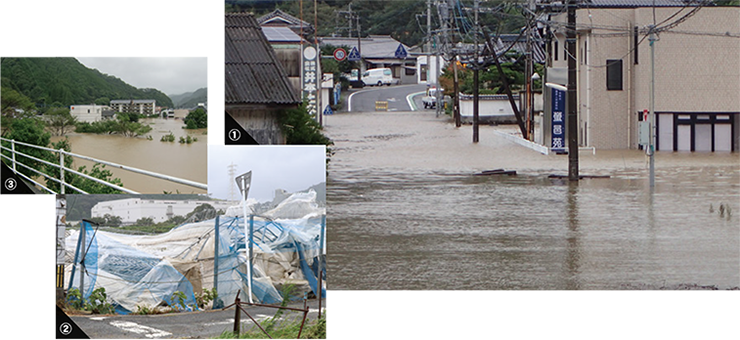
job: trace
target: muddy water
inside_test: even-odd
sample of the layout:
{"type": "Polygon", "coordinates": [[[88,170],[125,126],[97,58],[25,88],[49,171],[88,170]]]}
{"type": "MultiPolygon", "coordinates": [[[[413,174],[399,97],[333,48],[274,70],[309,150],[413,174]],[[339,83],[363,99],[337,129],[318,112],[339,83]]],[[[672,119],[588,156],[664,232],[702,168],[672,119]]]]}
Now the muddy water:
{"type": "MultiPolygon", "coordinates": [[[[144,137],[129,138],[118,135],[105,135],[74,133],[68,135],[72,148],[72,152],[79,154],[180,178],[202,183],[207,183],[207,137],[204,133],[207,129],[190,130],[182,129],[182,120],[154,118],[152,119],[140,119],[142,123],[151,124],[153,130],[146,134],[152,136],[152,140],[148,140],[144,137]],[[187,137],[187,135],[198,138],[197,142],[189,144],[178,144],[179,136],[187,137]],[[176,138],[176,142],[161,142],[159,138],[172,132],[176,138]]],[[[125,187],[141,193],[161,193],[165,192],[196,193],[204,193],[205,190],[195,188],[118,169],[113,169],[107,166],[113,173],[115,177],[121,178],[125,187]]],[[[84,165],[91,169],[93,163],[82,159],[75,159],[74,168],[84,165]]],[[[51,141],[57,141],[62,137],[53,137],[51,141]]]]}
{"type": "Polygon", "coordinates": [[[332,116],[325,131],[336,140],[328,177],[328,266],[332,274],[331,289],[445,289],[524,289],[528,290],[577,289],[655,289],[686,284],[715,286],[722,289],[740,286],[740,157],[736,154],[658,154],[655,191],[648,189],[646,158],[640,151],[591,151],[581,153],[581,174],[610,174],[610,179],[584,179],[577,184],[546,178],[550,173],[567,174],[567,156],[543,155],[498,138],[493,130],[509,131],[507,127],[481,127],[481,143],[472,144],[470,126],[456,129],[442,119],[420,113],[350,114],[332,116]],[[492,177],[471,175],[494,167],[517,170],[518,176],[492,177]],[[719,214],[719,204],[731,206],[731,216],[719,214]]]}

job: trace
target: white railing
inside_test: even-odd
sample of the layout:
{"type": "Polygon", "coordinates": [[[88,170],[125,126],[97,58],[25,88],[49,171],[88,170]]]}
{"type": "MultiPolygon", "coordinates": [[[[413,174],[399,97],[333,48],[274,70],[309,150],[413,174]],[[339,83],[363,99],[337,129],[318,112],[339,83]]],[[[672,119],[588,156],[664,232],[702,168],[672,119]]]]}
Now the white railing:
{"type": "Polygon", "coordinates": [[[88,193],[65,182],[65,173],[69,172],[120,191],[133,194],[139,194],[138,192],[116,185],[66,167],[64,163],[65,156],[75,157],[117,168],[152,177],[201,189],[206,190],[208,185],[192,181],[119,164],[90,157],[69,152],[62,149],[58,150],[8,139],[0,137],[0,141],[10,142],[10,148],[0,145],[1,150],[10,151],[11,157],[1,153],[0,155],[11,162],[11,167],[14,173],[34,183],[50,193],[54,193],[54,191],[35,181],[28,176],[18,171],[17,166],[21,166],[34,172],[44,177],[60,184],[60,193],[65,195],[65,187],[69,187],[79,192],[87,194],[88,193]],[[16,151],[16,144],[41,150],[58,153],[59,155],[59,165],[21,152],[16,151]],[[60,170],[60,176],[58,179],[22,163],[16,159],[16,154],[41,163],[61,169],[60,170]]]}

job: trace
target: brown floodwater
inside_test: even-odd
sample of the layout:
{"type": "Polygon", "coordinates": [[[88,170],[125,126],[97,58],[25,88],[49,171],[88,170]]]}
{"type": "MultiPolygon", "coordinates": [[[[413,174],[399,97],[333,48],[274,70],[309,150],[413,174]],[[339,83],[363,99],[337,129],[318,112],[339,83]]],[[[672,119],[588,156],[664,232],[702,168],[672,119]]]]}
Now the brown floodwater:
{"type": "Polygon", "coordinates": [[[482,126],[479,144],[473,144],[470,125],[457,129],[444,118],[436,119],[433,113],[391,113],[337,114],[327,121],[326,132],[335,142],[327,178],[328,267],[331,278],[330,289],[477,290],[573,290],[654,289],[698,285],[728,289],[740,286],[740,156],[736,153],[659,153],[656,159],[656,187],[649,190],[646,156],[638,150],[609,150],[583,151],[580,155],[581,174],[610,175],[609,179],[585,179],[576,183],[547,177],[551,174],[567,174],[567,155],[543,155],[497,137],[494,131],[511,132],[511,127],[482,126]],[[500,168],[517,171],[517,176],[472,176],[482,170],[500,168]]]}
{"type": "MultiPolygon", "coordinates": [[[[140,120],[141,123],[151,124],[152,129],[147,135],[152,135],[152,141],[143,136],[133,138],[117,135],[110,135],[83,133],[72,133],[67,135],[72,146],[72,152],[74,153],[154,172],[206,184],[207,180],[207,140],[206,129],[189,130],[183,129],[183,120],[175,119],[150,118],[140,120]],[[190,144],[178,144],[179,136],[189,136],[198,138],[198,141],[190,144]],[[161,142],[159,138],[172,132],[176,138],[176,142],[161,142]]],[[[192,187],[106,166],[112,172],[113,176],[121,179],[124,187],[142,193],[161,193],[166,192],[179,193],[205,193],[205,190],[192,187]]],[[[79,159],[75,159],[73,168],[86,165],[89,170],[94,162],[79,159]]],[[[52,137],[53,143],[64,137],[52,137]]]]}

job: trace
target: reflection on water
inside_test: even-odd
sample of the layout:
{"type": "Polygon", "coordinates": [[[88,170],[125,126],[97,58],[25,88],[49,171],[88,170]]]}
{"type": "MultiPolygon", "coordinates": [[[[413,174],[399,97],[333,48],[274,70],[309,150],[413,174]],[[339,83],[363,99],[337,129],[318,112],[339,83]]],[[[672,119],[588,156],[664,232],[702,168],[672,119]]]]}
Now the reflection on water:
{"type": "Polygon", "coordinates": [[[332,272],[332,289],[634,289],[669,287],[681,284],[713,285],[722,288],[740,287],[740,169],[736,166],[662,168],[656,172],[656,186],[653,194],[647,188],[642,169],[614,171],[611,179],[585,179],[574,185],[566,180],[549,179],[544,173],[526,173],[515,176],[473,176],[442,172],[332,169],[328,177],[328,224],[332,232],[328,234],[329,268],[332,272]],[[720,216],[717,210],[720,204],[730,204],[733,214],[720,216]]]}
{"type": "MultiPolygon", "coordinates": [[[[207,137],[204,133],[207,129],[190,130],[182,129],[183,125],[182,120],[154,118],[150,119],[141,119],[140,123],[151,124],[153,129],[147,135],[152,135],[152,141],[143,137],[129,138],[118,135],[105,135],[74,133],[67,135],[72,145],[72,152],[79,154],[180,178],[206,184],[207,178],[207,137]],[[177,142],[180,136],[189,136],[198,138],[197,142],[190,144],[181,144],[177,142]],[[175,143],[167,142],[161,142],[159,138],[170,133],[175,135],[176,139],[175,143]]],[[[146,176],[119,169],[113,169],[105,166],[112,171],[115,177],[121,178],[125,187],[143,193],[161,193],[165,192],[196,193],[204,193],[204,190],[146,176]]],[[[90,169],[94,163],[76,158],[73,168],[86,165],[86,169],[90,169]]],[[[64,137],[53,137],[52,142],[58,141],[64,137]]]]}

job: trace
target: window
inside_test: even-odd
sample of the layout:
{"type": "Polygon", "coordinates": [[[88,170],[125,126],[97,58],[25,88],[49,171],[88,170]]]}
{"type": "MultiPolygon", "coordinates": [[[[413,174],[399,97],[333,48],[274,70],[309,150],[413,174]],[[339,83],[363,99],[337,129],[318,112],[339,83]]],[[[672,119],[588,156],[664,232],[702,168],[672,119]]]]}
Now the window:
{"type": "Polygon", "coordinates": [[[607,90],[623,90],[622,79],[622,59],[616,60],[607,60],[606,64],[606,68],[607,76],[606,74],[607,84],[607,90]]]}
{"type": "Polygon", "coordinates": [[[639,35],[638,28],[639,27],[635,26],[633,31],[634,59],[634,64],[639,64],[638,48],[639,42],[639,35]]]}
{"type": "Polygon", "coordinates": [[[555,61],[559,60],[559,49],[558,42],[557,37],[554,43],[554,50],[553,48],[554,59],[555,61]]]}

